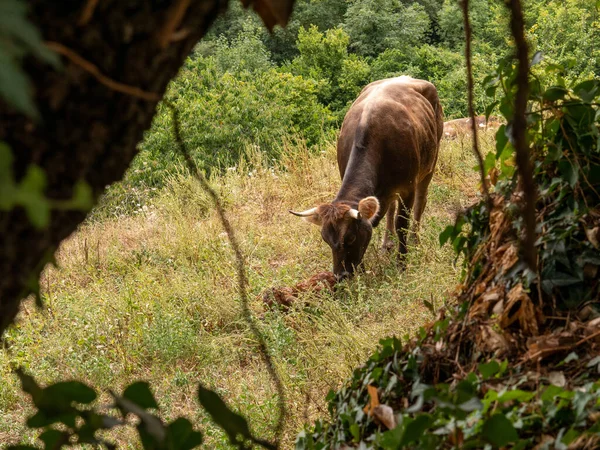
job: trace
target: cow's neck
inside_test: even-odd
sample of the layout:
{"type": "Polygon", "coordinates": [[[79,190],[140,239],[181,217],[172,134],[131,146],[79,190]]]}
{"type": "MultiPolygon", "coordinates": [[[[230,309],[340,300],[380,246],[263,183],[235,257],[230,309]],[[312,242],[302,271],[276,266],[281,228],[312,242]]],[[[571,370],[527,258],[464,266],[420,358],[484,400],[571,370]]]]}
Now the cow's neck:
{"type": "Polygon", "coordinates": [[[342,184],[334,201],[345,203],[354,208],[356,208],[360,200],[366,197],[376,195],[375,188],[375,174],[368,165],[361,165],[359,170],[355,167],[349,166],[342,181],[342,184]]]}

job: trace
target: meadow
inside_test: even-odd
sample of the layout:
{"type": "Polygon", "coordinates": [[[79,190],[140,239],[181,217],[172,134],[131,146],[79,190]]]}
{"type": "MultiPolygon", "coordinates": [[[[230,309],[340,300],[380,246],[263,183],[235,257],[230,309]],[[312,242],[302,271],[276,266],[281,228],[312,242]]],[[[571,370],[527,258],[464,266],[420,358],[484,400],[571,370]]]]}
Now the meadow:
{"type": "MultiPolygon", "coordinates": [[[[276,394],[257,350],[257,344],[242,316],[237,293],[233,254],[210,200],[197,181],[182,168],[166,175],[160,187],[142,193],[125,184],[115,185],[81,228],[60,246],[56,267],[47,267],[41,280],[43,307],[38,309],[32,299],[25,304],[17,325],[8,332],[0,360],[0,443],[35,442],[35,432],[25,427],[25,421],[32,408],[10,368],[20,364],[43,384],[62,379],[78,379],[106,392],[98,401],[108,403],[107,388],[119,391],[124,385],[139,379],[149,380],[167,420],[184,414],[204,431],[208,448],[229,448],[225,436],[198,407],[195,393],[198,381],[218,391],[235,409],[247,416],[256,435],[270,437],[276,418],[276,394]]],[[[478,196],[478,177],[468,139],[443,142],[424,217],[420,245],[411,247],[405,272],[400,271],[394,254],[381,253],[382,225],[377,229],[366,256],[366,271],[343,285],[334,293],[305,293],[289,311],[266,308],[260,295],[270,287],[292,285],[330,267],[330,251],[315,227],[289,214],[288,209],[307,208],[333,198],[340,183],[335,160],[335,139],[330,140],[312,150],[298,142],[284,146],[278,164],[273,164],[258,148],[249,146],[238,164],[211,176],[210,183],[217,189],[242,246],[249,276],[250,309],[267,343],[285,387],[287,415],[284,447],[289,448],[303,424],[328,415],[324,401],[328,390],[338,388],[384,336],[411,334],[434,317],[423,301],[439,306],[448,300],[461,274],[450,247],[439,247],[438,235],[460,209],[473,202],[478,196]]],[[[480,136],[484,154],[494,147],[494,133],[489,131],[480,136]]],[[[135,448],[131,435],[115,434],[111,436],[125,448],[135,448]]],[[[152,165],[142,151],[135,166],[152,165]]]]}

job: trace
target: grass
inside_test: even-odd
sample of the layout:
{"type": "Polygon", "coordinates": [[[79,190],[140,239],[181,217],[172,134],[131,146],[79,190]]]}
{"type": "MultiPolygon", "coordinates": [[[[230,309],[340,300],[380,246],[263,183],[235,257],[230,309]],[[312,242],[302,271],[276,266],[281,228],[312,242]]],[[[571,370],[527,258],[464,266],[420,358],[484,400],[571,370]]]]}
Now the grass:
{"type": "MultiPolygon", "coordinates": [[[[10,351],[0,352],[0,442],[34,442],[35,434],[23,425],[32,408],[9,367],[20,364],[44,383],[75,377],[104,391],[109,388],[119,391],[132,380],[143,379],[150,381],[166,419],[186,415],[205,433],[208,448],[228,448],[225,437],[201,411],[194,396],[198,381],[216,390],[248,418],[255,433],[270,438],[276,418],[276,393],[257,352],[257,344],[242,317],[237,295],[232,253],[211,203],[194,179],[176,170],[152,197],[124,209],[117,194],[98,208],[87,222],[62,245],[58,253],[58,268],[47,268],[42,278],[44,308],[38,309],[30,302],[25,303],[17,324],[7,334],[10,351]]],[[[385,336],[410,334],[432,317],[422,300],[432,301],[437,307],[449,299],[459,276],[450,247],[439,248],[438,235],[458,211],[477,196],[477,174],[471,168],[475,163],[466,143],[444,141],[425,213],[420,246],[411,249],[406,272],[400,272],[393,256],[379,252],[384,226],[378,228],[366,257],[367,271],[348,283],[336,294],[317,295],[308,293],[288,313],[266,309],[259,295],[269,287],[294,284],[330,267],[330,252],[316,228],[287,213],[288,208],[303,209],[333,198],[339,185],[334,142],[316,153],[297,146],[286,150],[277,169],[269,168],[257,152],[251,153],[250,163],[242,163],[211,182],[217,187],[247,258],[251,309],[265,336],[286,389],[288,418],[285,431],[285,448],[289,448],[303,423],[327,415],[324,398],[329,390],[337,388],[385,336]]],[[[130,430],[111,435],[125,448],[136,448],[130,430]]],[[[493,148],[493,134],[481,136],[485,152],[493,148]]],[[[131,193],[123,193],[125,200],[131,203],[131,193]]]]}

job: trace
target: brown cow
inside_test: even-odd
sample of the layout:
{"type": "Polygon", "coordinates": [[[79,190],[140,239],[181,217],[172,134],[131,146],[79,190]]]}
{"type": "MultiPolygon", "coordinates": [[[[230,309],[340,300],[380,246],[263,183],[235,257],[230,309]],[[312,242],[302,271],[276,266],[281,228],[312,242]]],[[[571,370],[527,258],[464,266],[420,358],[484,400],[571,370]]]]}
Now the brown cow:
{"type": "MultiPolygon", "coordinates": [[[[461,119],[456,119],[445,122],[443,128],[444,134],[444,138],[451,139],[458,137],[459,135],[470,136],[471,130],[471,118],[459,118],[461,119]]],[[[478,128],[481,129],[486,130],[490,128],[498,128],[500,125],[500,120],[494,116],[490,116],[487,122],[485,116],[475,116],[475,122],[478,128]]]]}
{"type": "Polygon", "coordinates": [[[442,110],[435,87],[428,82],[403,76],[374,82],[364,88],[345,116],[337,146],[337,157],[342,183],[340,190],[333,201],[299,213],[290,212],[320,226],[322,236],[332,249],[333,259],[333,271],[338,279],[348,277],[361,265],[364,254],[372,235],[372,230],[387,213],[387,228],[384,241],[384,248],[391,248],[390,236],[393,232],[398,234],[400,256],[407,252],[407,228],[410,212],[414,209],[414,226],[416,232],[426,203],[427,189],[433,175],[443,130],[442,110]],[[396,216],[398,199],[402,207],[396,216]]]}

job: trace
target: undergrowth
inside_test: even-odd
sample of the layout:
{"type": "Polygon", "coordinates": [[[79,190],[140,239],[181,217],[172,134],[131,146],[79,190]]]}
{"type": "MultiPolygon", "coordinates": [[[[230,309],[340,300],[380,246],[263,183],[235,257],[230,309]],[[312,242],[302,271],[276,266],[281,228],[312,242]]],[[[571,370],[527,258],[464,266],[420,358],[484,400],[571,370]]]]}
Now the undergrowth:
{"type": "MultiPolygon", "coordinates": [[[[17,364],[44,385],[63,379],[78,379],[101,391],[97,404],[111,400],[105,389],[119,390],[136,379],[150,382],[165,421],[182,415],[202,430],[207,447],[228,449],[227,438],[196,405],[196,389],[199,381],[219,393],[233,408],[247,417],[255,435],[271,438],[277,396],[260,360],[255,342],[242,317],[237,296],[232,255],[213,208],[198,183],[183,170],[173,170],[155,191],[137,190],[131,178],[116,186],[83,226],[59,248],[57,268],[47,268],[41,281],[44,310],[37,310],[31,302],[26,303],[17,325],[6,334],[7,351],[0,352],[0,369],[4,382],[0,387],[0,442],[35,442],[35,432],[25,427],[25,418],[33,412],[33,405],[21,395],[18,380],[9,370],[17,364]]],[[[411,249],[405,273],[400,271],[393,256],[379,252],[383,230],[378,228],[366,257],[366,273],[341,287],[336,294],[306,294],[288,312],[266,309],[260,294],[273,286],[291,285],[329,267],[330,255],[317,230],[286,212],[333,198],[340,184],[333,141],[312,152],[300,144],[288,145],[276,166],[253,146],[235,167],[211,178],[211,184],[216,187],[243,246],[248,269],[252,309],[272,353],[286,389],[288,418],[284,446],[289,447],[303,424],[326,416],[325,394],[350,374],[381,338],[392,333],[411,333],[432,316],[428,305],[440,306],[449,300],[461,268],[454,266],[451,249],[438,247],[438,235],[455,215],[478,196],[474,162],[467,141],[443,141],[437,172],[430,188],[420,246],[411,249]]],[[[135,439],[132,429],[109,432],[109,438],[124,447],[135,439]]],[[[137,166],[151,165],[152,155],[141,152],[137,166]]],[[[483,136],[484,148],[493,148],[493,133],[483,136]]]]}
{"type": "MultiPolygon", "coordinates": [[[[537,190],[535,208],[538,237],[535,242],[537,269],[526,265],[521,244],[525,230],[522,213],[524,195],[515,168],[511,126],[515,91],[515,65],[508,58],[487,81],[489,96],[500,92],[499,106],[509,123],[497,131],[495,150],[485,157],[485,171],[493,187],[489,201],[483,198],[470,207],[439,236],[442,244],[449,241],[458,256],[462,256],[464,271],[454,305],[439,310],[437,320],[422,327],[414,338],[406,337],[404,345],[396,337],[381,340],[382,347],[338,390],[328,394],[330,419],[318,421],[298,435],[296,449],[353,448],[414,449],[479,448],[594,449],[600,445],[600,297],[598,272],[600,267],[600,126],[599,118],[600,80],[590,80],[568,87],[559,72],[555,86],[545,88],[534,76],[530,81],[527,131],[537,190]]],[[[565,70],[555,65],[547,65],[548,72],[565,70]]]]}

